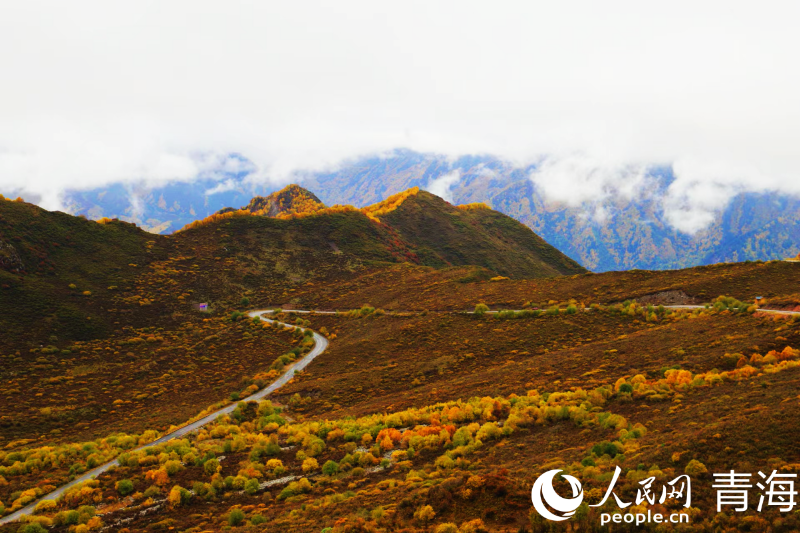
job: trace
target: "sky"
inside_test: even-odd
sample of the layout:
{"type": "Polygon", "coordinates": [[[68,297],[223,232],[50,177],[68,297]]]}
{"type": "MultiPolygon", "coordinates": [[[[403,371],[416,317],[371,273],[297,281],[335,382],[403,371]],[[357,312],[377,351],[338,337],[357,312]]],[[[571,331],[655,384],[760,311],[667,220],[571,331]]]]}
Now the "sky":
{"type": "MultiPolygon", "coordinates": [[[[63,189],[95,187],[123,180],[154,184],[190,179],[225,165],[226,154],[238,152],[255,164],[255,180],[287,182],[296,170],[327,170],[350,158],[401,148],[447,155],[492,154],[516,165],[542,162],[531,176],[552,199],[577,204],[598,196],[641,193],[643,173],[652,165],[672,165],[676,178],[663,202],[673,225],[689,233],[703,227],[730,198],[742,191],[776,191],[800,195],[800,70],[797,65],[799,2],[619,2],[482,2],[236,1],[29,1],[0,3],[0,190],[19,190],[41,197],[42,206],[56,208],[63,189]]],[[[453,181],[438,183],[446,193],[453,181]]]]}

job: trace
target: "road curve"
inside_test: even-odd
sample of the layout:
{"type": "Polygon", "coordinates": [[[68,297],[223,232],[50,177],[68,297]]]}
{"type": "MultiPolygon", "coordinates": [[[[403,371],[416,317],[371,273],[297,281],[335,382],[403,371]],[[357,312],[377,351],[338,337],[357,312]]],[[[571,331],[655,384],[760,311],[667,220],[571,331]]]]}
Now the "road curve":
{"type": "MultiPolygon", "coordinates": [[[[269,386],[239,401],[254,401],[262,399],[281,387],[293,378],[296,371],[304,369],[310,362],[327,349],[329,340],[316,332],[312,331],[315,345],[311,352],[301,359],[290,366],[285,373],[269,386]]],[[[15,521],[27,514],[32,514],[36,506],[43,500],[54,500],[71,487],[100,475],[119,463],[116,459],[97,467],[29,504],[25,507],[7,516],[0,518],[0,525],[15,521]]],[[[196,421],[186,425],[152,442],[139,447],[132,451],[136,451],[154,446],[185,435],[202,427],[215,420],[218,416],[231,413],[237,407],[237,402],[218,410],[196,421]]],[[[267,322],[280,324],[292,328],[305,330],[306,328],[266,318],[263,315],[275,312],[270,310],[248,312],[249,317],[258,317],[267,322]]],[[[756,312],[783,315],[800,315],[799,311],[789,311],[760,309],[756,312]]],[[[706,309],[703,305],[671,305],[663,307],[674,309],[706,309]]],[[[302,313],[335,314],[335,311],[286,310],[286,312],[302,313]]],[[[499,311],[487,311],[487,313],[496,313],[499,311]]],[[[468,315],[475,311],[466,311],[468,315]]]]}
{"type": "MultiPolygon", "coordinates": [[[[328,341],[324,336],[312,331],[315,342],[314,348],[306,356],[290,365],[285,373],[267,387],[239,401],[253,401],[262,399],[284,385],[294,377],[295,372],[304,369],[310,362],[327,349],[328,341]]],[[[105,472],[118,464],[118,460],[114,459],[87,472],[75,479],[7,516],[0,518],[0,524],[4,524],[18,520],[24,515],[32,514],[36,506],[43,500],[54,500],[71,487],[93,478],[105,472]]],[[[136,451],[159,445],[173,439],[179,438],[208,424],[221,415],[233,412],[239,402],[235,402],[208,415],[196,421],[186,425],[152,442],[134,449],[136,451]]],[[[274,312],[271,310],[264,311],[253,311],[247,314],[251,317],[259,317],[266,322],[275,323],[296,329],[306,330],[306,328],[265,318],[263,315],[274,312]]],[[[309,312],[307,311],[292,311],[296,312],[309,312]]]]}

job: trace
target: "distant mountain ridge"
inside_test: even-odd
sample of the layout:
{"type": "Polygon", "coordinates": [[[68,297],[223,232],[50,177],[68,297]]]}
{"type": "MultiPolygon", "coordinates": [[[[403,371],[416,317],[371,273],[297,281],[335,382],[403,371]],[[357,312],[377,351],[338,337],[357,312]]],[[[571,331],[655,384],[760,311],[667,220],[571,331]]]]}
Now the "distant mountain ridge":
{"type": "Polygon", "coordinates": [[[352,206],[337,205],[330,208],[321,203],[313,193],[295,184],[291,184],[282,189],[265,197],[255,197],[244,209],[225,208],[207,218],[187,225],[182,232],[234,218],[264,217],[282,219],[291,219],[313,217],[322,225],[329,223],[328,217],[340,215],[369,218],[386,234],[390,249],[402,250],[402,254],[391,252],[397,260],[403,256],[410,262],[439,268],[453,266],[474,265],[486,268],[501,275],[522,278],[547,277],[585,273],[586,269],[550,245],[523,224],[482,204],[455,206],[432,194],[416,187],[397,193],[378,203],[358,209],[352,206]]]}
{"type": "MultiPolygon", "coordinates": [[[[732,261],[763,260],[795,256],[800,252],[800,199],[776,193],[740,193],[716,217],[710,226],[694,235],[679,232],[666,220],[660,199],[674,178],[669,168],[654,169],[648,177],[649,194],[633,199],[610,195],[592,204],[573,207],[549,200],[542,189],[529,178],[534,167],[518,168],[490,156],[467,156],[456,159],[404,150],[398,150],[386,156],[363,158],[341,165],[336,171],[298,174],[296,178],[302,186],[313,191],[326,205],[345,204],[365,206],[412,187],[427,189],[439,183],[452,204],[485,202],[493,208],[524,223],[549,243],[591,270],[666,269],[732,261]],[[444,184],[436,181],[455,172],[455,179],[444,184]]],[[[280,187],[272,185],[255,185],[247,180],[247,170],[234,174],[200,178],[189,183],[174,183],[152,189],[138,189],[118,184],[100,189],[67,193],[65,200],[67,211],[94,219],[109,217],[135,222],[152,232],[170,233],[193,221],[210,215],[226,207],[243,206],[254,196],[266,196],[280,187]]]]}

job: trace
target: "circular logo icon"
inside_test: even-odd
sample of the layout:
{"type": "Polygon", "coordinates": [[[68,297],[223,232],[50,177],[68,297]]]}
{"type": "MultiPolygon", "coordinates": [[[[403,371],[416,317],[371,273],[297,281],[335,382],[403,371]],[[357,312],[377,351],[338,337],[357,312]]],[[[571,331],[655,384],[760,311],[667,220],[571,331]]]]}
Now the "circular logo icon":
{"type": "Polygon", "coordinates": [[[531,493],[532,502],[537,512],[546,519],[553,521],[561,521],[566,520],[572,516],[583,501],[583,493],[581,484],[575,477],[564,474],[563,476],[569,483],[572,489],[572,498],[563,498],[556,493],[553,487],[553,478],[563,470],[558,469],[551,470],[541,475],[534,484],[531,493]],[[561,514],[560,515],[549,511],[548,506],[561,514]]]}

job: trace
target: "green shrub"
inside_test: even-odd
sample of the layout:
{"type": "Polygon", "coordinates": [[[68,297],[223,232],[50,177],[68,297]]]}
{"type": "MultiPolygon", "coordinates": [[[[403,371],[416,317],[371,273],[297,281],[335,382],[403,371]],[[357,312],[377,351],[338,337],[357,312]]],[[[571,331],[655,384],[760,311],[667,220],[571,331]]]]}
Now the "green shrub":
{"type": "Polygon", "coordinates": [[[606,441],[596,444],[592,447],[591,451],[595,456],[600,457],[607,455],[613,459],[619,452],[618,448],[612,443],[606,441]]]}
{"type": "Polygon", "coordinates": [[[332,476],[336,475],[339,471],[339,466],[334,460],[329,460],[323,465],[322,470],[323,474],[328,476],[332,476]]]}
{"type": "Polygon", "coordinates": [[[243,306],[249,306],[250,304],[250,299],[247,297],[243,297],[240,301],[240,305],[243,306]]]}
{"type": "Polygon", "coordinates": [[[204,463],[204,468],[205,472],[209,475],[213,475],[220,470],[220,465],[219,461],[215,458],[211,458],[204,463]]]}
{"type": "Polygon", "coordinates": [[[122,479],[116,483],[115,487],[121,496],[125,496],[132,493],[134,490],[134,485],[132,481],[128,479],[122,479]]]}
{"type": "Polygon", "coordinates": [[[47,529],[46,529],[38,522],[33,522],[26,524],[22,525],[17,531],[17,533],[47,533],[47,529]]]}
{"type": "Polygon", "coordinates": [[[162,493],[160,488],[159,487],[155,485],[151,485],[150,487],[145,490],[143,494],[145,498],[155,498],[161,496],[162,493]]]}
{"type": "Polygon", "coordinates": [[[240,509],[236,508],[231,511],[228,516],[228,521],[229,525],[235,527],[240,525],[244,522],[245,516],[244,512],[240,509]]]}
{"type": "Polygon", "coordinates": [[[250,495],[254,495],[259,489],[259,483],[257,479],[250,479],[245,483],[244,488],[245,492],[250,495]]]}
{"type": "Polygon", "coordinates": [[[489,311],[489,307],[482,303],[480,303],[476,305],[474,310],[474,314],[480,316],[484,315],[485,313],[489,311]]]}
{"type": "Polygon", "coordinates": [[[79,512],[76,510],[69,510],[58,513],[54,518],[54,524],[57,525],[67,525],[67,526],[79,524],[80,516],[79,512]]]}

